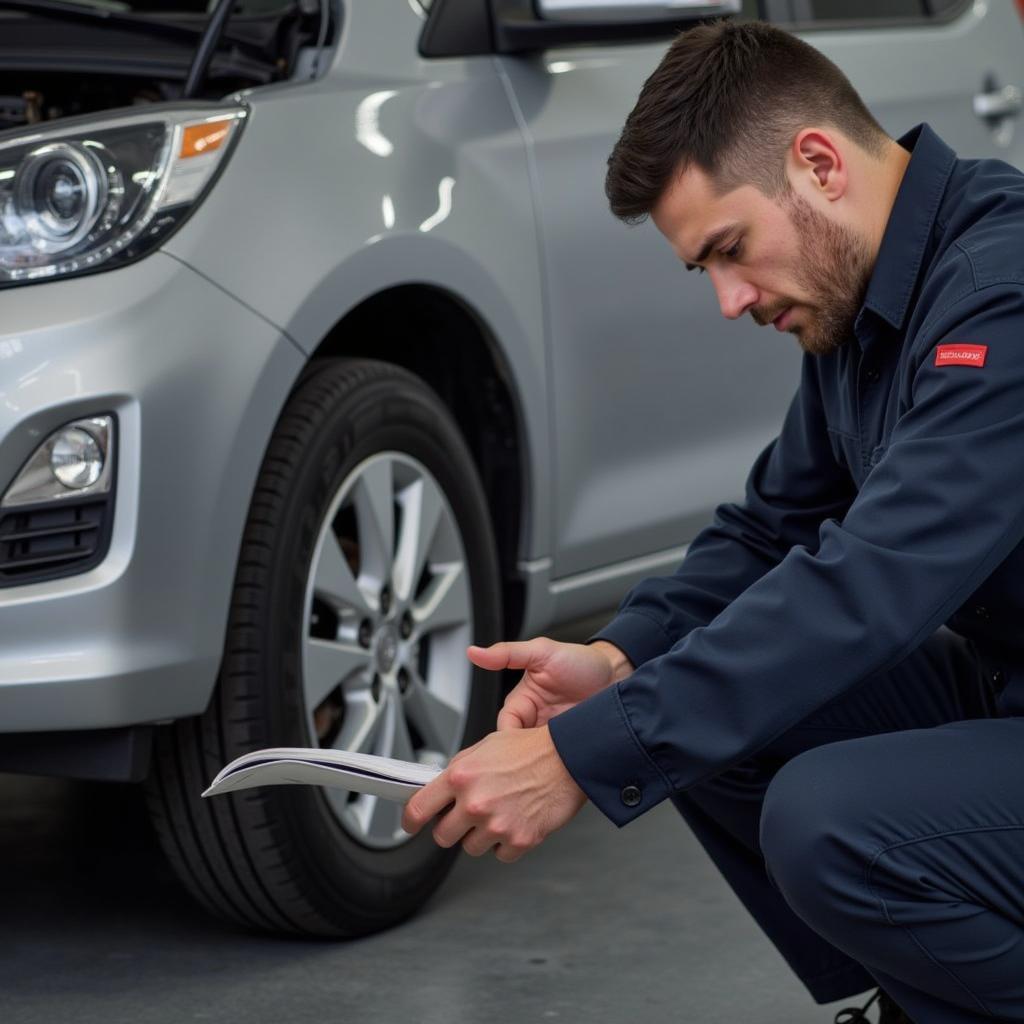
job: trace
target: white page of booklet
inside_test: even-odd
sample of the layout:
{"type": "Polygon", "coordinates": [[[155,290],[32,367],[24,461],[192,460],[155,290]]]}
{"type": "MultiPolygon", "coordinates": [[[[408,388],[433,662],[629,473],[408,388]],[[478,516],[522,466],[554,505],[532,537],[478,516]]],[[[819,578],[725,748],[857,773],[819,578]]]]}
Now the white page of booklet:
{"type": "Polygon", "coordinates": [[[320,748],[268,748],[242,755],[223,768],[201,796],[205,797],[265,785],[319,785],[375,795],[404,803],[419,789],[438,775],[443,769],[435,766],[358,753],[320,748]]]}

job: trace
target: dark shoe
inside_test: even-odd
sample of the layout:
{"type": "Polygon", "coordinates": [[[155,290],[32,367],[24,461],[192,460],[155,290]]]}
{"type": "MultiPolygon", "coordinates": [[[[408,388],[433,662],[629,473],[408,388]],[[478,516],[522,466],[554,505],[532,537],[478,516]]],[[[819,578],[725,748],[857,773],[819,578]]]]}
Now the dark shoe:
{"type": "Polygon", "coordinates": [[[914,1024],[911,1020],[887,993],[879,987],[863,1007],[850,1007],[839,1010],[835,1018],[835,1024],[859,1024],[870,1021],[866,1011],[877,999],[879,1009],[878,1024],[914,1024]]]}

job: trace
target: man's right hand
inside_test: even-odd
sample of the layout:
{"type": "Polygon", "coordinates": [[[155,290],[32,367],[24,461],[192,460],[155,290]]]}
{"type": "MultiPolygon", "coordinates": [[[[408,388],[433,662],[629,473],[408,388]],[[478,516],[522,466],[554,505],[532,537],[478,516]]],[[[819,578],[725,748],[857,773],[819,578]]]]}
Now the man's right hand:
{"type": "Polygon", "coordinates": [[[507,697],[497,719],[497,730],[540,727],[558,714],[630,674],[634,669],[628,658],[615,645],[600,640],[590,644],[562,643],[543,636],[526,641],[497,643],[487,647],[470,646],[466,653],[474,664],[490,670],[525,669],[523,676],[507,697]]]}

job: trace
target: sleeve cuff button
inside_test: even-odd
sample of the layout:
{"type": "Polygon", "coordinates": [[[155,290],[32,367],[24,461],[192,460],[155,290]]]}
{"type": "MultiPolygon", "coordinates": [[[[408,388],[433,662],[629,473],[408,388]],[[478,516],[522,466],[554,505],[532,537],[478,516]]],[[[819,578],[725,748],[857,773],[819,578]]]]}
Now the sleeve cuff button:
{"type": "Polygon", "coordinates": [[[635,807],[642,801],[642,792],[640,788],[634,785],[628,785],[622,788],[620,795],[623,804],[628,807],[635,807]]]}

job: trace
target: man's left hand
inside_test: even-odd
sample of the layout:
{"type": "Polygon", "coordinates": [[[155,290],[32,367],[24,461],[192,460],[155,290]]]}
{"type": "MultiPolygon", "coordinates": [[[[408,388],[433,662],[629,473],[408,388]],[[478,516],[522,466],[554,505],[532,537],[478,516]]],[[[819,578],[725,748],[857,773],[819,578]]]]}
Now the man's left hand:
{"type": "Polygon", "coordinates": [[[444,771],[410,799],[403,814],[402,828],[413,835],[443,810],[432,832],[439,846],[450,847],[460,842],[467,853],[478,857],[494,848],[497,859],[511,864],[567,822],[581,809],[587,798],[566,769],[546,727],[518,729],[492,733],[473,746],[456,754],[444,771]]]}

